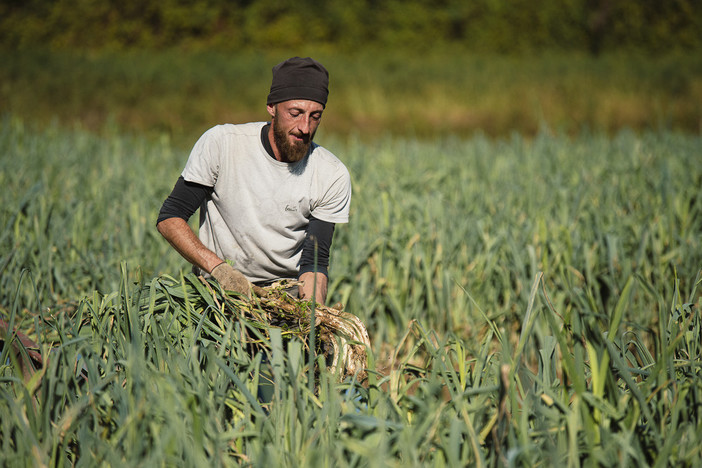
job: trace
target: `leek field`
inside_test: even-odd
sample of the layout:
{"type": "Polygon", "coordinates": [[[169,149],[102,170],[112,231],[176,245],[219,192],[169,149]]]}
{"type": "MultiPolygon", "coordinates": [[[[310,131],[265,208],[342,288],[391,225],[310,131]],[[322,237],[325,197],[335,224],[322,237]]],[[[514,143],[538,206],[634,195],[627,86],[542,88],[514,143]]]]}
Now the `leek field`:
{"type": "Polygon", "coordinates": [[[370,335],[367,378],[341,377],[321,365],[311,374],[307,340],[283,328],[262,327],[240,316],[216,285],[201,283],[155,229],[156,214],[185,163],[189,149],[167,136],[144,138],[109,127],[100,133],[54,124],[39,126],[10,113],[0,119],[0,317],[5,323],[0,339],[0,466],[351,466],[355,467],[470,466],[701,466],[702,460],[702,321],[700,314],[702,251],[702,136],[666,130],[560,133],[544,129],[532,135],[441,137],[433,139],[388,135],[367,139],[321,133],[317,139],[347,163],[354,185],[351,222],[336,229],[331,255],[329,305],[338,302],[364,322],[370,335]]]}

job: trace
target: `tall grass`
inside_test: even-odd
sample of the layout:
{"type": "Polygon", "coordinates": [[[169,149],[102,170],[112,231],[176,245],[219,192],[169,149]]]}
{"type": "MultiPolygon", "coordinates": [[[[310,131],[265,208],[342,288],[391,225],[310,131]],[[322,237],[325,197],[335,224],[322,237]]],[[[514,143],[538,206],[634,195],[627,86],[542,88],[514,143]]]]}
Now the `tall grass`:
{"type": "Polygon", "coordinates": [[[445,138],[430,142],[390,137],[371,142],[320,135],[321,141],[347,162],[355,185],[350,225],[337,227],[331,258],[330,303],[340,301],[367,324],[372,343],[368,382],[339,382],[322,370],[310,392],[304,343],[273,327],[256,336],[263,352],[251,355],[241,337],[247,323],[221,307],[221,292],[202,290],[178,255],[154,231],[155,216],[188,154],[164,139],[154,141],[49,128],[37,131],[16,118],[5,118],[0,134],[2,198],[0,246],[0,312],[3,318],[36,341],[46,361],[31,377],[22,373],[24,350],[10,333],[0,351],[0,441],[3,465],[174,465],[393,466],[580,465],[631,466],[695,465],[700,463],[701,332],[699,294],[701,260],[700,137],[664,132],[607,136],[597,133],[568,137],[543,133],[532,139],[445,138]]]}
{"type": "MultiPolygon", "coordinates": [[[[412,319],[429,320],[429,326],[440,331],[475,332],[474,322],[482,320],[477,302],[490,319],[513,325],[524,312],[533,279],[541,271],[554,306],[566,315],[576,306],[604,316],[610,313],[630,277],[639,277],[664,297],[672,297],[676,269],[687,288],[699,269],[700,175],[695,160],[699,154],[700,138],[660,134],[638,135],[623,133],[612,139],[592,134],[571,140],[544,134],[529,142],[518,136],[495,142],[480,138],[419,143],[411,140],[387,140],[374,146],[351,146],[351,154],[363,155],[349,161],[354,180],[354,208],[358,214],[348,228],[339,229],[334,256],[332,292],[339,291],[354,310],[364,311],[362,316],[379,320],[370,327],[392,337],[412,319]]],[[[658,298],[646,296],[645,289],[638,289],[622,320],[633,326],[655,316],[658,298]]]]}

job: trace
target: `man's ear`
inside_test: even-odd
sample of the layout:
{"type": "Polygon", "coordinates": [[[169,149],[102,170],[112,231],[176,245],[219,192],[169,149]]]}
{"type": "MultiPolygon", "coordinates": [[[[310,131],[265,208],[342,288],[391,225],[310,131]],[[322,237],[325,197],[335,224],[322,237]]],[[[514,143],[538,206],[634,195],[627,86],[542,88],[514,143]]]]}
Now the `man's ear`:
{"type": "Polygon", "coordinates": [[[267,110],[269,114],[270,114],[272,118],[275,118],[276,108],[276,106],[274,105],[268,104],[267,106],[267,110]]]}

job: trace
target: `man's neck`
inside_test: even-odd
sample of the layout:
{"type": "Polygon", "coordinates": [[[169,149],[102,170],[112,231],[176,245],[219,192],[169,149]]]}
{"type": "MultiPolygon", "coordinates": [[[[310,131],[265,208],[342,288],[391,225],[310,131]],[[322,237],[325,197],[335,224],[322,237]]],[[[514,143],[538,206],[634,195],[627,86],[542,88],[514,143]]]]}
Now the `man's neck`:
{"type": "Polygon", "coordinates": [[[271,123],[268,123],[262,128],[261,133],[261,141],[264,148],[270,157],[276,160],[280,160],[276,157],[276,153],[274,149],[275,144],[273,140],[273,131],[271,123]]]}

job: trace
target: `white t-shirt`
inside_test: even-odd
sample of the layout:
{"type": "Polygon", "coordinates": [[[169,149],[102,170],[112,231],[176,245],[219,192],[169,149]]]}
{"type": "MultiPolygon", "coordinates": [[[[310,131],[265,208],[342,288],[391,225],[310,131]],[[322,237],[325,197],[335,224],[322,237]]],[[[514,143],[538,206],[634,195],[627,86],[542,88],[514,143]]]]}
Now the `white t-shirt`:
{"type": "Polygon", "coordinates": [[[185,180],[214,188],[211,199],[201,205],[199,237],[203,244],[222,258],[229,260],[252,282],[267,281],[282,278],[296,278],[304,240],[310,217],[333,223],[348,223],[351,194],[350,176],[344,164],[330,152],[314,143],[309,155],[297,163],[286,163],[275,160],[264,149],[260,135],[265,122],[237,125],[228,124],[215,126],[204,133],[194,146],[182,174],[185,180]]]}

